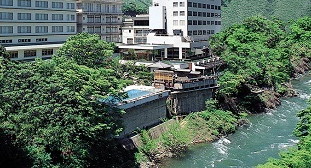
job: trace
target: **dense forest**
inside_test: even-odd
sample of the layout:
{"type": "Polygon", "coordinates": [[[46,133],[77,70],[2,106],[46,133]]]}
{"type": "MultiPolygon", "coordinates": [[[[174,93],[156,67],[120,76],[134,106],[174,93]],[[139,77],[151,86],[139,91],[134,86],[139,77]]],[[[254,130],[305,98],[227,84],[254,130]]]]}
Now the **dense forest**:
{"type": "MultiPolygon", "coordinates": [[[[294,3],[293,0],[222,0],[222,10],[223,28],[226,28],[235,23],[240,23],[248,17],[253,16],[259,15],[264,16],[271,19],[276,18],[285,21],[295,20],[301,17],[306,16],[311,16],[311,0],[296,0],[294,3]]],[[[148,6],[152,4],[152,0],[124,0],[124,4],[123,9],[126,14],[132,15],[146,13],[148,12],[148,6]]]]}

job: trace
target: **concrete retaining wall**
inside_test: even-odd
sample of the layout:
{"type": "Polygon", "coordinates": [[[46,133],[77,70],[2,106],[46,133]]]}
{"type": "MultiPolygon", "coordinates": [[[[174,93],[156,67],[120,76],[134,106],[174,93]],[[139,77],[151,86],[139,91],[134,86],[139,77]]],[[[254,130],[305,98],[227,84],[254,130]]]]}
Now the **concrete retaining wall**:
{"type": "Polygon", "coordinates": [[[143,105],[135,106],[134,107],[124,110],[127,112],[122,117],[124,127],[124,131],[121,133],[121,137],[127,134],[131,134],[134,131],[138,129],[144,129],[148,127],[156,125],[161,122],[161,119],[165,119],[167,115],[166,116],[167,112],[166,103],[167,97],[163,97],[156,100],[142,104],[143,105]]]}
{"type": "Polygon", "coordinates": [[[192,112],[197,112],[205,110],[205,101],[213,97],[214,97],[214,92],[215,88],[205,88],[203,89],[190,91],[176,92],[172,92],[168,99],[168,108],[171,116],[172,115],[181,115],[188,114],[192,112]]]}

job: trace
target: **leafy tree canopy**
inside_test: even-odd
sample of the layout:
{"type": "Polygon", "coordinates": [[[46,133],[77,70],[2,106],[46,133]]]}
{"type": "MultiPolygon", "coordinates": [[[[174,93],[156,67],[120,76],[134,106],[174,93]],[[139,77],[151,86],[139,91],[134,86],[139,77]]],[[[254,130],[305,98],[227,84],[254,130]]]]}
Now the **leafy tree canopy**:
{"type": "Polygon", "coordinates": [[[58,50],[57,55],[58,56],[64,56],[68,57],[72,59],[80,65],[85,65],[89,67],[102,67],[113,68],[112,64],[114,64],[112,57],[114,50],[115,47],[113,43],[109,43],[105,41],[101,40],[99,35],[86,33],[80,33],[80,34],[73,36],[69,37],[65,44],[58,50]]]}
{"type": "MultiPolygon", "coordinates": [[[[103,141],[120,132],[121,128],[119,119],[122,112],[98,101],[109,96],[120,97],[120,91],[124,85],[115,76],[113,70],[101,68],[94,69],[83,65],[78,64],[72,60],[65,57],[55,57],[51,60],[43,61],[39,60],[27,63],[11,62],[7,60],[0,59],[0,70],[2,77],[0,84],[0,130],[3,130],[5,134],[11,137],[17,145],[21,147],[33,160],[33,167],[85,167],[89,165],[88,161],[93,145],[96,145],[98,141],[103,141]]],[[[72,58],[82,59],[73,54],[72,58]]],[[[77,51],[72,51],[79,54],[81,49],[77,51]]],[[[90,63],[88,59],[86,63],[90,63]]]]}

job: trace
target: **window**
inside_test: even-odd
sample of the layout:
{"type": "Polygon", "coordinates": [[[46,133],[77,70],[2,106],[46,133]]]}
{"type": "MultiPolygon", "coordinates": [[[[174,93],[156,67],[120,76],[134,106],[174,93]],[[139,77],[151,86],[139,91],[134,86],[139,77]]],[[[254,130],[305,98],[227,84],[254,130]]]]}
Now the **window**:
{"type": "Polygon", "coordinates": [[[67,14],[67,20],[70,21],[75,21],[75,15],[73,15],[67,14]]]}
{"type": "Polygon", "coordinates": [[[185,11],[180,11],[180,16],[185,16],[185,11]]]}
{"type": "Polygon", "coordinates": [[[17,27],[18,29],[18,33],[31,33],[31,26],[19,26],[17,27]]]}
{"type": "Polygon", "coordinates": [[[211,25],[214,25],[214,21],[211,21],[211,25]]]}
{"type": "Polygon", "coordinates": [[[202,7],[205,8],[206,8],[206,4],[203,4],[202,7]]]}
{"type": "Polygon", "coordinates": [[[185,7],[185,2],[180,2],[180,7],[185,7]]]}
{"type": "Polygon", "coordinates": [[[197,12],[194,11],[193,14],[193,16],[197,16],[197,12]]]}
{"type": "Polygon", "coordinates": [[[178,26],[178,20],[173,20],[173,24],[174,26],[178,26]]]}
{"type": "Polygon", "coordinates": [[[95,26],[94,30],[96,34],[97,33],[101,33],[101,26],[95,26]]]}
{"type": "Polygon", "coordinates": [[[211,13],[207,13],[207,17],[211,17],[211,13]]]}
{"type": "MultiPolygon", "coordinates": [[[[10,51],[12,52],[8,52],[11,59],[12,58],[18,58],[18,51],[10,51]]],[[[11,41],[12,41],[12,40],[11,39],[11,41]]]]}
{"type": "Polygon", "coordinates": [[[42,56],[53,55],[53,49],[43,49],[42,52],[42,56]]]}
{"type": "Polygon", "coordinates": [[[197,3],[193,3],[193,7],[197,8],[195,7],[197,7],[197,3]]]}
{"type": "Polygon", "coordinates": [[[67,26],[67,32],[75,32],[75,26],[67,26]]]}
{"type": "Polygon", "coordinates": [[[188,20],[188,25],[192,25],[192,20],[188,20]]]}
{"type": "Polygon", "coordinates": [[[202,25],[202,21],[200,19],[198,22],[198,25],[202,25]]]}
{"type": "Polygon", "coordinates": [[[215,31],[213,30],[211,30],[211,34],[215,34],[215,31]]]}
{"type": "Polygon", "coordinates": [[[48,8],[48,1],[36,1],[35,3],[35,7],[44,8],[48,8]]]}
{"type": "Polygon", "coordinates": [[[207,25],[210,25],[210,21],[207,21],[207,25]]]}
{"type": "Polygon", "coordinates": [[[198,33],[198,35],[202,35],[202,30],[199,30],[198,33]]]}
{"type": "Polygon", "coordinates": [[[200,3],[198,3],[198,8],[202,8],[202,4],[200,3]]]}
{"type": "Polygon", "coordinates": [[[40,14],[36,13],[35,15],[35,19],[38,20],[48,20],[48,14],[40,14]]]}
{"type": "Polygon", "coordinates": [[[207,9],[210,9],[210,5],[208,3],[207,5],[207,9]]]}
{"type": "Polygon", "coordinates": [[[52,20],[63,20],[63,14],[52,14],[52,20]]]}
{"type": "Polygon", "coordinates": [[[95,16],[95,23],[101,23],[101,16],[99,15],[97,16],[95,16]]]}
{"type": "MultiPolygon", "coordinates": [[[[96,4],[96,12],[101,12],[101,4],[96,4]]],[[[112,7],[114,8],[114,6],[112,7]]],[[[113,10],[114,10],[115,9],[113,9],[113,10]]]]}
{"type": "Polygon", "coordinates": [[[52,32],[63,32],[63,26],[52,26],[52,32]]]}
{"type": "Polygon", "coordinates": [[[67,3],[67,9],[75,9],[75,4],[73,3],[67,3]]]}
{"type": "Polygon", "coordinates": [[[88,15],[87,18],[87,23],[94,23],[94,20],[95,16],[93,15],[88,15]]]}
{"type": "Polygon", "coordinates": [[[52,8],[61,8],[62,10],[63,6],[63,2],[52,2],[52,8]]]}
{"type": "Polygon", "coordinates": [[[192,7],[192,2],[188,2],[188,7],[192,7]]]}
{"type": "Polygon", "coordinates": [[[12,43],[12,40],[0,40],[0,44],[12,43]]]}
{"type": "Polygon", "coordinates": [[[31,39],[18,39],[18,43],[27,43],[31,42],[31,39]]]}
{"type": "Polygon", "coordinates": [[[24,53],[24,57],[35,57],[36,55],[36,50],[25,50],[24,53]]]}
{"type": "Polygon", "coordinates": [[[198,12],[198,16],[201,17],[202,17],[202,12],[198,12]]]}
{"type": "Polygon", "coordinates": [[[206,25],[206,21],[203,21],[203,25],[206,25]]]}
{"type": "Polygon", "coordinates": [[[206,17],[206,12],[203,12],[203,17],[206,17]]]}
{"type": "Polygon", "coordinates": [[[211,17],[214,17],[216,15],[213,13],[211,13],[211,17]]]}
{"type": "Polygon", "coordinates": [[[185,24],[185,20],[180,20],[179,24],[181,25],[179,26],[184,26],[185,24]]]}
{"type": "Polygon", "coordinates": [[[218,10],[221,10],[221,6],[218,6],[218,10]]]}
{"type": "Polygon", "coordinates": [[[188,16],[192,16],[192,11],[188,11],[188,16]]]}
{"type": "Polygon", "coordinates": [[[192,35],[192,31],[188,31],[188,36],[191,36],[192,35]]]}
{"type": "Polygon", "coordinates": [[[48,26],[36,26],[35,29],[36,29],[36,33],[48,33],[48,26]]]}
{"type": "Polygon", "coordinates": [[[0,20],[13,20],[13,13],[9,12],[0,12],[0,20]]]}
{"type": "Polygon", "coordinates": [[[18,0],[18,6],[23,7],[31,7],[31,0],[18,0]]]}
{"type": "Polygon", "coordinates": [[[211,5],[211,9],[215,9],[215,6],[213,5],[211,5]]]}
{"type": "Polygon", "coordinates": [[[178,2],[173,2],[173,7],[178,7],[178,2]]]}
{"type": "Polygon", "coordinates": [[[18,20],[31,20],[31,13],[18,13],[18,20]]]}
{"type": "Polygon", "coordinates": [[[178,11],[173,11],[173,16],[178,16],[178,11]]]}
{"type": "Polygon", "coordinates": [[[208,31],[207,29],[207,34],[211,34],[209,29],[208,31]]]}
{"type": "Polygon", "coordinates": [[[13,6],[13,0],[0,0],[0,5],[3,6],[13,6]]]}
{"type": "Polygon", "coordinates": [[[195,31],[197,30],[193,31],[193,35],[197,35],[197,31],[195,31]]]}
{"type": "Polygon", "coordinates": [[[13,32],[13,26],[0,26],[0,34],[12,34],[13,32]]]}
{"type": "Polygon", "coordinates": [[[206,35],[206,30],[203,30],[203,35],[206,35]]]}
{"type": "Polygon", "coordinates": [[[37,41],[35,42],[43,42],[47,41],[47,38],[39,38],[35,40],[37,41]]]}
{"type": "Polygon", "coordinates": [[[193,20],[193,25],[197,25],[197,23],[198,25],[197,20],[193,20]]]}

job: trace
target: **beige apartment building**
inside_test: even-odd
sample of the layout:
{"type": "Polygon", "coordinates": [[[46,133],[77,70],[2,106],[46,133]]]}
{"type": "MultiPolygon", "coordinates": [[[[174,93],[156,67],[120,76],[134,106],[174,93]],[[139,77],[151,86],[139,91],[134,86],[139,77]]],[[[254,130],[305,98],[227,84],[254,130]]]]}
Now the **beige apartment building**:
{"type": "Polygon", "coordinates": [[[0,45],[4,45],[10,53],[13,60],[32,60],[37,57],[48,58],[52,56],[56,51],[66,40],[70,36],[76,34],[77,29],[76,18],[76,0],[0,0],[0,45]]]}
{"type": "Polygon", "coordinates": [[[122,9],[122,0],[78,0],[77,3],[78,14],[77,15],[77,19],[78,25],[77,23],[78,32],[82,32],[95,33],[100,35],[103,40],[110,42],[114,42],[118,43],[122,40],[121,36],[122,16],[123,16],[122,9]]]}

